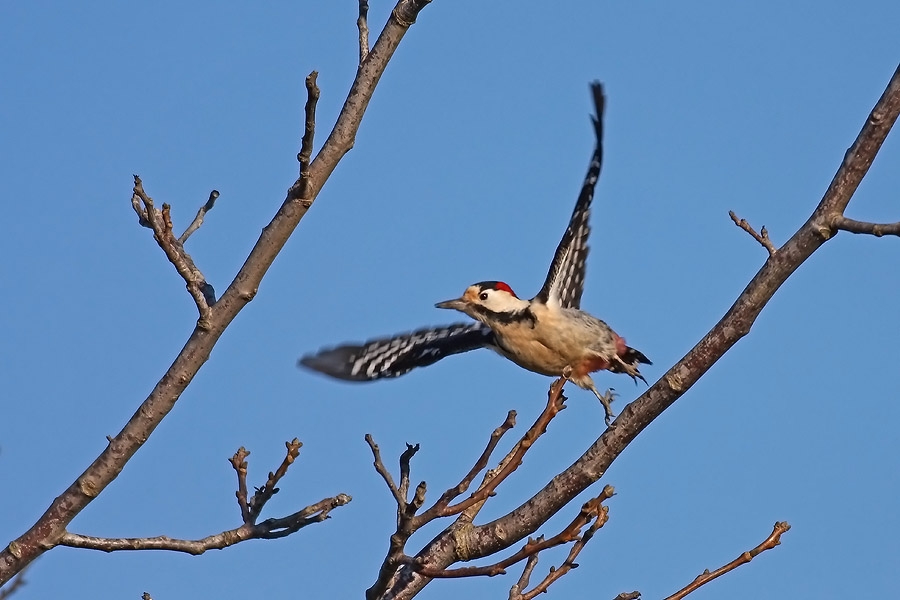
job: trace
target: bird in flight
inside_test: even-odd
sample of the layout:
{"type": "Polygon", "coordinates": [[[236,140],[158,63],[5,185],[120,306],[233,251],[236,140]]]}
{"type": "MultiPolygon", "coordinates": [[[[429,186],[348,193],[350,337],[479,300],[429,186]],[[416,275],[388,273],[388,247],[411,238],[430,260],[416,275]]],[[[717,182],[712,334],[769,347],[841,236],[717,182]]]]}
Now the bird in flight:
{"type": "Polygon", "coordinates": [[[458,310],[476,321],[422,329],[386,338],[375,339],[359,344],[347,344],[302,357],[298,364],[333,377],[349,381],[369,381],[400,376],[415,368],[430,365],[448,356],[481,348],[489,348],[525,369],[545,375],[565,377],[583,389],[592,391],[604,406],[607,426],[614,417],[611,407],[612,391],[600,394],[589,373],[603,370],[626,374],[647,383],[639,370],[639,364],[652,364],[643,353],[631,347],[603,321],[580,309],[588,250],[590,206],[601,168],[603,149],[602,145],[605,98],[601,83],[595,82],[590,85],[597,116],[592,118],[596,137],[596,146],[580,193],[567,228],[557,248],[543,287],[533,299],[520,299],[508,284],[501,281],[483,281],[469,286],[459,298],[437,303],[437,308],[458,310]]]}

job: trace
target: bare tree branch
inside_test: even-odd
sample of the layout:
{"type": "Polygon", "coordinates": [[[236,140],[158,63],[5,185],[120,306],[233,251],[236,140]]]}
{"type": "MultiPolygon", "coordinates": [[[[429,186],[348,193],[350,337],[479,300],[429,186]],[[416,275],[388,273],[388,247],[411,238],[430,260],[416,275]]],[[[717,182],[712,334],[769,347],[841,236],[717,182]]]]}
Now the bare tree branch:
{"type": "MultiPolygon", "coordinates": [[[[420,449],[419,443],[413,445],[406,443],[406,449],[401,455],[399,460],[400,470],[400,483],[398,489],[400,496],[405,499],[407,498],[410,482],[410,461],[420,449]]],[[[418,487],[422,487],[423,489],[421,493],[424,498],[424,482],[421,482],[418,487]]],[[[416,496],[419,495],[418,490],[416,496]]]]}
{"type": "Polygon", "coordinates": [[[831,223],[835,229],[846,231],[857,234],[868,234],[880,237],[887,235],[900,236],[900,222],[885,224],[857,221],[837,214],[831,223]]]}
{"type": "Polygon", "coordinates": [[[133,550],[166,550],[198,555],[212,549],[222,549],[250,539],[275,539],[287,536],[306,526],[323,521],[328,518],[330,511],[349,502],[352,498],[344,493],[333,497],[324,499],[283,518],[269,519],[259,524],[245,523],[239,527],[197,540],[174,539],[166,536],[143,538],[104,538],[65,532],[58,542],[59,545],[107,552],[133,550]]]}
{"type": "Polygon", "coordinates": [[[776,522],[772,532],[763,542],[751,550],[743,553],[734,560],[727,564],[712,572],[706,570],[700,575],[690,584],[667,598],[665,600],[680,600],[703,585],[724,574],[742,565],[750,562],[754,557],[767,550],[774,548],[780,544],[780,538],[782,534],[790,530],[790,525],[785,522],[776,522]]]}
{"type": "Polygon", "coordinates": [[[359,16],[357,21],[357,25],[359,32],[359,65],[361,66],[368,56],[369,50],[369,32],[367,20],[368,7],[368,0],[359,0],[359,16]]]}
{"type": "Polygon", "coordinates": [[[397,501],[398,507],[397,529],[390,539],[388,552],[380,568],[376,581],[366,592],[366,598],[370,600],[381,596],[390,584],[400,566],[413,564],[413,559],[405,554],[405,546],[410,537],[423,526],[441,517],[460,515],[457,520],[470,522],[485,501],[505,478],[519,467],[526,452],[545,431],[550,421],[564,408],[565,396],[561,393],[566,380],[561,378],[552,384],[548,393],[548,404],[531,427],[500,462],[497,468],[487,473],[478,489],[466,500],[450,507],[450,502],[466,491],[477,473],[485,468],[494,449],[504,434],[515,425],[515,411],[510,411],[505,420],[492,434],[484,451],[458,485],[447,490],[430,508],[416,517],[416,512],[424,504],[426,485],[424,481],[420,483],[411,502],[406,501],[407,490],[402,486],[405,479],[408,486],[409,458],[418,450],[418,446],[409,446],[401,459],[401,487],[397,488],[380,458],[380,452],[370,436],[365,436],[375,457],[375,468],[385,481],[397,501]]]}
{"type": "Polygon", "coordinates": [[[320,91],[317,85],[317,71],[312,71],[305,81],[307,92],[307,101],[305,107],[305,125],[301,145],[301,150],[298,154],[298,160],[301,165],[299,183],[298,198],[305,202],[308,201],[307,207],[312,203],[309,197],[310,189],[310,161],[314,141],[315,127],[315,113],[318,100],[320,96],[320,91]]]}
{"type": "Polygon", "coordinates": [[[216,201],[221,194],[216,190],[212,190],[207,201],[198,211],[194,219],[182,235],[178,238],[178,242],[183,246],[187,240],[203,223],[206,214],[213,209],[216,201]]]}
{"type": "Polygon", "coordinates": [[[252,251],[222,297],[211,307],[207,319],[201,318],[173,363],[121,431],[111,440],[106,448],[69,487],[56,497],[35,524],[0,552],[0,585],[4,584],[33,560],[59,543],[65,534],[67,525],[112,482],[172,408],[207,359],[225,329],[256,294],[260,283],[276,257],[343,156],[353,147],[356,134],[373,93],[390,59],[411,25],[430,0],[399,0],[363,65],[358,70],[343,107],[330,134],[310,166],[308,185],[299,178],[288,191],[286,198],[270,223],[265,227],[252,251]]]}
{"type": "Polygon", "coordinates": [[[241,511],[242,523],[252,523],[252,518],[250,514],[250,506],[248,500],[248,492],[246,480],[248,466],[245,458],[251,453],[241,446],[232,457],[229,461],[236,472],[238,479],[238,489],[235,494],[241,511]]]}
{"type": "Polygon", "coordinates": [[[764,225],[758,234],[749,223],[745,219],[741,218],[739,219],[733,211],[729,211],[729,216],[736,225],[745,231],[758,242],[767,250],[770,257],[775,256],[776,250],[768,235],[767,230],[764,225]]]}
{"type": "MultiPolygon", "coordinates": [[[[433,569],[445,569],[457,561],[466,561],[491,555],[534,533],[544,522],[603,475],[612,463],[635,437],[679,398],[739,340],[748,333],[754,321],[778,289],[799,266],[838,231],[833,219],[842,215],[900,112],[900,67],[898,67],[883,94],[874,107],[856,140],[847,152],[828,189],[808,220],[763,266],[723,317],[694,347],[643,394],[624,409],[611,427],[596,440],[575,463],[556,476],[537,494],[509,513],[483,525],[475,526],[465,523],[454,523],[433,539],[416,556],[418,563],[433,569]]],[[[415,572],[409,567],[403,567],[381,598],[396,600],[413,598],[431,579],[415,572]]]]}
{"type": "Polygon", "coordinates": [[[176,539],[165,536],[146,538],[103,538],[65,532],[60,541],[60,545],[110,552],[124,550],[164,550],[177,551],[197,555],[211,549],[221,549],[249,539],[273,539],[283,537],[311,524],[320,522],[328,518],[331,510],[349,503],[352,499],[347,493],[324,499],[285,517],[269,519],[257,525],[256,520],[268,500],[278,491],[277,484],[297,457],[302,443],[297,438],[285,443],[287,453],[277,471],[269,473],[268,479],[262,488],[258,488],[252,499],[248,501],[246,480],[248,468],[246,458],[251,454],[242,446],[229,460],[238,477],[238,489],[236,494],[241,510],[242,526],[197,540],[176,539]]]}

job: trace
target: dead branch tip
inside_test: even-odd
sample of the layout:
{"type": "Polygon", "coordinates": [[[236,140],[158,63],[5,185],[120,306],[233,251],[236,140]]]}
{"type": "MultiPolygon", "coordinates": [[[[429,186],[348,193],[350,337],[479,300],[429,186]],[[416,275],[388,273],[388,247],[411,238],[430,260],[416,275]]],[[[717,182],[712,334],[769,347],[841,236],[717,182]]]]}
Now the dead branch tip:
{"type": "Polygon", "coordinates": [[[734,560],[711,572],[706,570],[698,576],[688,585],[666,599],[667,600],[680,600],[700,587],[750,561],[758,555],[779,545],[781,535],[790,530],[790,525],[786,522],[776,522],[771,533],[761,544],[750,550],[744,552],[734,560]]]}
{"type": "Polygon", "coordinates": [[[211,191],[207,200],[199,209],[194,219],[185,231],[178,239],[179,243],[184,244],[187,240],[202,224],[207,213],[213,209],[216,201],[221,194],[215,189],[211,191]]]}
{"type": "Polygon", "coordinates": [[[769,238],[768,231],[764,225],[758,234],[749,223],[744,218],[738,218],[733,211],[729,211],[729,216],[735,224],[737,226],[746,232],[766,249],[770,257],[772,257],[777,253],[774,245],[769,238]]]}

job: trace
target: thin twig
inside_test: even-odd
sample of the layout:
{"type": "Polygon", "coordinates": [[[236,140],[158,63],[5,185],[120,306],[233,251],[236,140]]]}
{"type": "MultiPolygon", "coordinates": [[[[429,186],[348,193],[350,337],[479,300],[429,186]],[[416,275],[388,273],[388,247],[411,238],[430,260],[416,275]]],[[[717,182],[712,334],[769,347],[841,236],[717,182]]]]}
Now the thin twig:
{"type": "Polygon", "coordinates": [[[768,231],[764,225],[758,234],[749,223],[745,219],[741,218],[739,219],[733,211],[729,211],[729,215],[732,220],[737,226],[745,231],[766,249],[770,257],[772,257],[777,253],[774,245],[769,238],[768,231]]]}
{"type": "Polygon", "coordinates": [[[312,71],[307,77],[305,81],[307,93],[307,100],[305,106],[305,125],[298,160],[301,166],[299,181],[299,186],[295,186],[297,193],[297,198],[307,203],[307,207],[311,205],[310,174],[310,163],[314,141],[316,110],[317,103],[320,96],[320,91],[317,85],[317,71],[312,71]]]}
{"type": "Polygon", "coordinates": [[[510,409],[504,422],[493,431],[483,452],[471,469],[456,486],[447,489],[428,512],[434,514],[435,518],[443,512],[451,501],[463,494],[469,487],[472,481],[487,465],[493,452],[503,435],[515,426],[517,412],[510,409]]]}
{"type": "Polygon", "coordinates": [[[522,596],[522,594],[529,584],[530,578],[539,561],[539,554],[533,554],[527,558],[523,571],[518,580],[511,588],[508,597],[509,600],[519,600],[522,596]]]}
{"type": "Polygon", "coordinates": [[[680,600],[703,585],[724,574],[733,570],[739,566],[750,562],[754,557],[767,550],[774,548],[780,544],[780,538],[782,534],[790,530],[790,525],[786,522],[776,522],[772,532],[763,542],[751,550],[743,553],[738,557],[729,563],[712,572],[706,570],[687,586],[665,599],[668,600],[680,600]]]}
{"type": "MultiPolygon", "coordinates": [[[[418,452],[420,448],[419,444],[412,445],[407,442],[406,449],[401,455],[399,459],[400,475],[400,483],[398,487],[398,492],[402,498],[407,499],[410,482],[410,462],[413,456],[418,452]]],[[[424,481],[418,486],[425,486],[424,481]]]]}
{"type": "Polygon", "coordinates": [[[262,488],[257,488],[253,497],[249,502],[249,513],[251,522],[255,522],[267,501],[280,490],[276,486],[279,480],[286,474],[289,467],[299,455],[299,451],[303,444],[295,437],[291,442],[285,442],[287,452],[282,462],[274,473],[270,472],[267,480],[262,488]]]}
{"type": "Polygon", "coordinates": [[[883,224],[877,223],[858,221],[845,217],[842,215],[838,215],[833,219],[832,224],[836,229],[846,231],[857,234],[867,234],[879,237],[886,235],[900,236],[900,222],[883,224]]]}
{"type": "Polygon", "coordinates": [[[142,203],[140,196],[134,192],[131,201],[132,207],[138,217],[140,226],[152,229],[153,228],[150,222],[147,210],[142,203]]]}
{"type": "Polygon", "coordinates": [[[192,234],[202,225],[206,214],[213,209],[216,201],[221,194],[216,190],[212,190],[207,201],[198,211],[194,219],[182,235],[178,239],[179,243],[184,244],[190,236],[192,234]]]}
{"type": "Polygon", "coordinates": [[[502,470],[489,480],[485,482],[468,498],[454,505],[449,506],[437,504],[417,518],[427,522],[438,516],[449,516],[461,513],[468,508],[484,500],[513,472],[521,465],[524,456],[537,439],[546,432],[547,427],[554,417],[565,408],[565,397],[562,392],[566,379],[560,378],[552,384],[548,393],[548,401],[546,407],[510,453],[512,455],[502,470]]]}
{"type": "Polygon", "coordinates": [[[359,0],[359,16],[357,21],[357,25],[359,30],[359,66],[361,66],[368,56],[369,50],[369,39],[368,41],[369,31],[367,22],[368,4],[368,0],[359,0]]]}
{"type": "Polygon", "coordinates": [[[276,519],[269,519],[258,524],[246,523],[237,528],[196,540],[175,539],[165,536],[145,538],[103,538],[66,532],[59,541],[59,545],[108,552],[132,550],[166,550],[198,555],[212,549],[222,549],[247,540],[256,539],[275,539],[287,536],[306,526],[323,521],[329,517],[330,511],[351,501],[351,496],[344,494],[340,494],[334,497],[328,498],[285,517],[276,519]]]}
{"type": "Polygon", "coordinates": [[[248,500],[248,490],[246,481],[248,464],[247,466],[246,458],[250,453],[242,445],[229,460],[237,474],[238,482],[238,489],[235,494],[241,511],[242,522],[246,524],[252,522],[248,500]]]}
{"type": "MultiPolygon", "coordinates": [[[[497,464],[495,467],[486,471],[477,489],[481,489],[490,483],[498,475],[506,470],[507,466],[514,460],[519,450],[519,443],[517,442],[497,464]]],[[[472,523],[485,504],[487,500],[485,499],[468,507],[459,514],[456,521],[458,523],[472,523]]]]}

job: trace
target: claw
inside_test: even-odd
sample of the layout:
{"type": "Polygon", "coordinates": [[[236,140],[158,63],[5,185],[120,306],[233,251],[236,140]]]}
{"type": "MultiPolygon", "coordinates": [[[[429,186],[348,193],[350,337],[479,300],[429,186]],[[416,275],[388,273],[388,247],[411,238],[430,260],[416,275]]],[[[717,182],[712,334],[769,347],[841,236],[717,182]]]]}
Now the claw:
{"type": "Polygon", "coordinates": [[[563,370],[561,375],[564,379],[569,380],[573,370],[571,366],[567,365],[563,370]]]}
{"type": "Polygon", "coordinates": [[[607,389],[606,393],[601,395],[595,388],[592,388],[593,393],[595,394],[603,406],[605,411],[605,422],[607,426],[610,426],[615,416],[611,407],[611,403],[617,395],[612,388],[607,389]]]}

